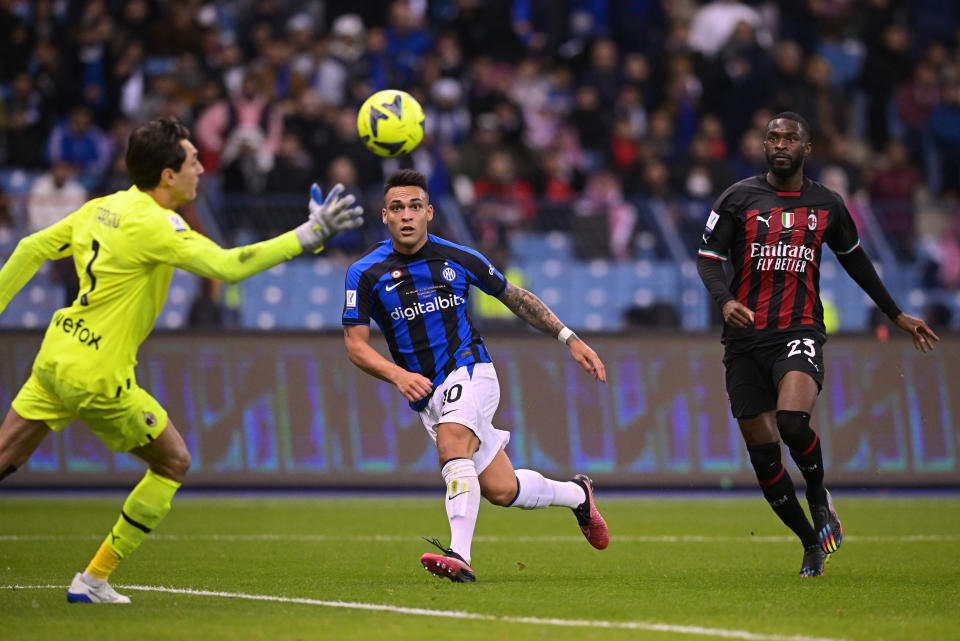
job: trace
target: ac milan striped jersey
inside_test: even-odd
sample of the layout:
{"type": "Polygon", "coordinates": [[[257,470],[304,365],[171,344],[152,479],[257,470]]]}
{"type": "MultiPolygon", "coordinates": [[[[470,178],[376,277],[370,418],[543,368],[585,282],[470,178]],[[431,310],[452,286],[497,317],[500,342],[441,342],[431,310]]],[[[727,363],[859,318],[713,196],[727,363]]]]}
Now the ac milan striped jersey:
{"type": "MultiPolygon", "coordinates": [[[[427,243],[414,255],[406,255],[395,251],[391,240],[381,241],[350,267],[346,276],[346,296],[342,319],[344,325],[370,324],[371,317],[382,330],[395,363],[406,370],[422,374],[432,381],[435,389],[457,368],[479,362],[492,362],[482,338],[473,326],[468,313],[468,289],[472,284],[491,296],[499,296],[507,286],[507,280],[484,256],[470,248],[450,242],[430,234],[427,243]]],[[[418,411],[425,407],[430,396],[409,405],[418,411]]]]}
{"type": "Polygon", "coordinates": [[[841,196],[818,182],[805,178],[800,192],[778,192],[762,175],[738,182],[727,189],[716,201],[709,215],[698,255],[728,263],[732,277],[728,284],[733,296],[756,314],[753,327],[740,331],[724,325],[724,340],[766,336],[774,332],[810,328],[825,340],[822,306],[819,295],[819,282],[822,247],[825,242],[838,256],[848,254],[860,245],[857,230],[841,196]]]}

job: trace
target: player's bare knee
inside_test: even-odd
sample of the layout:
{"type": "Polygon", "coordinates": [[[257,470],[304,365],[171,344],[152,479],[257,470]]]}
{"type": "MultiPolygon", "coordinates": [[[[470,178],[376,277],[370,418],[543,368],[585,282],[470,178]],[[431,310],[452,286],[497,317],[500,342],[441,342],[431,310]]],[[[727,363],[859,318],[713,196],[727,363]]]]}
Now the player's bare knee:
{"type": "Polygon", "coordinates": [[[174,468],[177,470],[181,477],[185,476],[192,464],[192,457],[189,451],[185,448],[178,451],[174,457],[174,468]]]}
{"type": "Polygon", "coordinates": [[[188,471],[192,463],[192,458],[188,450],[184,448],[179,448],[154,465],[151,465],[151,469],[159,475],[177,482],[182,482],[188,471]]]}
{"type": "Polygon", "coordinates": [[[489,491],[483,494],[486,499],[492,504],[505,507],[510,505],[515,495],[515,492],[508,492],[498,488],[499,489],[489,491]]]}
{"type": "Polygon", "coordinates": [[[506,507],[511,505],[516,497],[517,493],[517,487],[504,484],[499,484],[495,485],[481,486],[481,495],[491,503],[495,505],[506,507]]]}

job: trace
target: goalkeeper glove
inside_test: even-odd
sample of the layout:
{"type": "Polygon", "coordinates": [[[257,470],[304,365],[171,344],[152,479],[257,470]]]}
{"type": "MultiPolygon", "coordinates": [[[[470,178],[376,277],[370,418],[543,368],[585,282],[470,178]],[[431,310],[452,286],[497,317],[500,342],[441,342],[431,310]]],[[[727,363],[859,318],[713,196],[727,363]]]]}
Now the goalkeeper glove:
{"type": "Polygon", "coordinates": [[[362,225],[362,206],[351,207],[355,201],[355,197],[349,194],[341,197],[344,187],[339,183],[332,188],[324,201],[319,185],[314,183],[311,188],[311,195],[309,203],[309,214],[306,222],[294,229],[304,251],[320,252],[327,241],[338,233],[358,228],[362,225]]]}

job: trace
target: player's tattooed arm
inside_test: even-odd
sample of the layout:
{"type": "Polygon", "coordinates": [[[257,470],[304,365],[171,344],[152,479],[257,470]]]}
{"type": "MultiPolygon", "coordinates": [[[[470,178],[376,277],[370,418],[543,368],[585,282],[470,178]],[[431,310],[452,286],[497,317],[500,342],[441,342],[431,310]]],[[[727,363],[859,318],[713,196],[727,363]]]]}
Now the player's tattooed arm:
{"type": "Polygon", "coordinates": [[[527,290],[508,283],[504,292],[500,297],[501,302],[517,316],[539,331],[555,337],[564,326],[555,314],[534,294],[527,290]]]}

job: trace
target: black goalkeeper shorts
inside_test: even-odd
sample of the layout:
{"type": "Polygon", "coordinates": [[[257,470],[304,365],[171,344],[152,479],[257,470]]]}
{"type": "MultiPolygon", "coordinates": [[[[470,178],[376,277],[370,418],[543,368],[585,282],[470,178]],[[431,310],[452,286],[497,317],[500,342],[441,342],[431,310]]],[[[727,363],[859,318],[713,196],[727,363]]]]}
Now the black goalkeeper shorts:
{"type": "Polygon", "coordinates": [[[823,344],[813,332],[792,332],[788,334],[782,334],[774,341],[756,340],[727,345],[724,354],[725,378],[733,417],[738,418],[750,418],[777,408],[778,383],[788,371],[803,371],[813,378],[821,390],[824,379],[823,344]]]}

